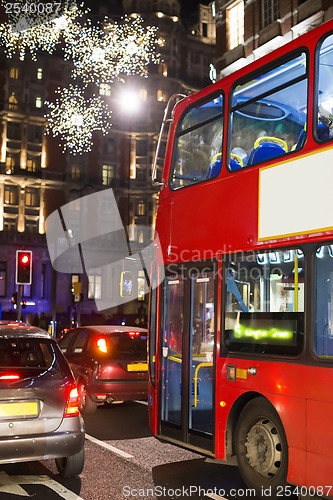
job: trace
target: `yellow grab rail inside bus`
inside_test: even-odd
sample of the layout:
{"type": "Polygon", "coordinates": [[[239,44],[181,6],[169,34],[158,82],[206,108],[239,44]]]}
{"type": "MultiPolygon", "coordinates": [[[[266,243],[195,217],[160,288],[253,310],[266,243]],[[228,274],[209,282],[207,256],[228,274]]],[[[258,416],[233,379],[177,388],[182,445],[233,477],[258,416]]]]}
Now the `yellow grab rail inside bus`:
{"type": "Polygon", "coordinates": [[[201,363],[196,367],[194,379],[194,407],[197,407],[197,395],[198,397],[197,390],[197,386],[198,372],[201,367],[213,366],[213,363],[203,362],[205,363],[201,363]]]}

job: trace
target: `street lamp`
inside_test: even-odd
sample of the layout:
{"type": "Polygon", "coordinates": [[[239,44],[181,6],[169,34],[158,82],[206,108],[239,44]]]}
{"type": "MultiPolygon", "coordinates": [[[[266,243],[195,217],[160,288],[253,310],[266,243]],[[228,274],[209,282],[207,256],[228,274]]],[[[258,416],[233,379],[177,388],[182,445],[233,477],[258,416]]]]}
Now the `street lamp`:
{"type": "Polygon", "coordinates": [[[131,178],[134,178],[135,164],[135,157],[132,153],[132,125],[134,116],[138,114],[141,110],[142,102],[138,90],[132,87],[128,87],[120,90],[118,102],[120,112],[123,119],[124,128],[124,132],[128,131],[128,142],[129,146],[128,163],[128,212],[127,216],[128,218],[128,222],[127,226],[130,227],[130,182],[131,178]]]}

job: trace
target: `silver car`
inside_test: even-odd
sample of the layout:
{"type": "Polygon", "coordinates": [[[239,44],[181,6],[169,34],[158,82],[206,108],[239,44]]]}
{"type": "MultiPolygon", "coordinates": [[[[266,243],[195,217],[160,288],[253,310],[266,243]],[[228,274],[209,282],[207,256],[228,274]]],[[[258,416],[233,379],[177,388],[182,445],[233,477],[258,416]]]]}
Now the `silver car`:
{"type": "Polygon", "coordinates": [[[40,460],[54,458],[59,473],[64,476],[76,476],[81,473],[84,465],[84,435],[83,420],[79,413],[77,388],[69,366],[57,344],[48,333],[41,329],[26,325],[0,325],[0,464],[40,460]]]}

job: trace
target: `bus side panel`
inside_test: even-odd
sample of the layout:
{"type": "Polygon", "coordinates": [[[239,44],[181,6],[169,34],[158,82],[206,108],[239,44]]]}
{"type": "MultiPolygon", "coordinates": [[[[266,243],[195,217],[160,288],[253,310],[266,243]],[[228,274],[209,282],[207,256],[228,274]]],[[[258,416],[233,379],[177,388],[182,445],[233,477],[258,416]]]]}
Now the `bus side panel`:
{"type": "MultiPolygon", "coordinates": [[[[235,429],[238,415],[248,400],[254,397],[263,396],[268,399],[276,410],[282,422],[287,438],[290,454],[300,456],[300,461],[293,462],[294,467],[289,470],[289,480],[295,484],[304,484],[305,478],[306,422],[306,402],[303,388],[311,385],[306,383],[307,375],[311,376],[309,370],[304,369],[304,377],[301,382],[295,373],[299,371],[299,365],[284,364],[282,372],[280,364],[228,358],[225,364],[222,357],[218,362],[217,375],[217,396],[216,403],[217,411],[216,420],[217,430],[216,457],[225,460],[226,456],[224,437],[230,412],[239,405],[239,410],[232,414],[234,419],[233,429],[235,429]],[[235,381],[227,381],[227,365],[235,366],[239,376],[235,381]],[[240,377],[245,376],[249,368],[257,368],[257,375],[253,376],[249,375],[244,379],[240,377]],[[271,392],[273,388],[281,393],[276,395],[271,392]],[[223,433],[221,438],[218,434],[223,433]]],[[[228,439],[232,436],[227,435],[228,439]]]]}
{"type": "Polygon", "coordinates": [[[148,416],[150,429],[151,429],[154,435],[158,435],[158,415],[157,396],[157,392],[152,386],[150,382],[149,384],[148,397],[148,416]]]}
{"type": "MultiPolygon", "coordinates": [[[[332,486],[331,497],[333,494],[333,484],[327,485],[327,478],[333,479],[333,433],[329,431],[332,427],[333,403],[325,402],[318,403],[318,401],[308,400],[307,403],[307,470],[306,474],[307,480],[307,485],[318,487],[332,486]]],[[[329,493],[324,491],[324,495],[329,493]]]]}
{"type": "Polygon", "coordinates": [[[289,447],[289,461],[288,478],[288,482],[294,485],[301,486],[305,485],[306,469],[306,452],[303,448],[302,450],[291,447],[289,447]]]}

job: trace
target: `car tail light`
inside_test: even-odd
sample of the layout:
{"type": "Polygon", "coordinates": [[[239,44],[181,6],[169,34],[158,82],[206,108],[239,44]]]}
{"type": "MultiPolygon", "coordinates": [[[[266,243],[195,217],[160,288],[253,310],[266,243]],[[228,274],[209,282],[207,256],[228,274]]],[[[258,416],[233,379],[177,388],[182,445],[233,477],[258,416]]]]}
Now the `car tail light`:
{"type": "Polygon", "coordinates": [[[79,414],[79,407],[78,402],[79,404],[78,397],[78,392],[77,388],[75,388],[70,391],[69,398],[68,398],[66,407],[64,415],[64,417],[71,417],[78,416],[79,414]]]}
{"type": "Polygon", "coordinates": [[[128,332],[128,335],[131,337],[136,337],[140,335],[140,332],[134,332],[130,331],[132,332],[128,332]]]}
{"type": "Polygon", "coordinates": [[[21,377],[17,374],[4,374],[0,376],[0,381],[10,381],[19,380],[20,378],[21,377]]]}
{"type": "Polygon", "coordinates": [[[106,340],[105,338],[101,338],[97,340],[97,345],[100,351],[104,353],[107,353],[107,349],[106,340]]]}

